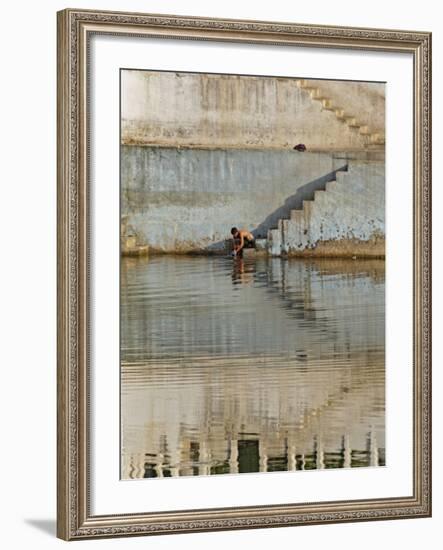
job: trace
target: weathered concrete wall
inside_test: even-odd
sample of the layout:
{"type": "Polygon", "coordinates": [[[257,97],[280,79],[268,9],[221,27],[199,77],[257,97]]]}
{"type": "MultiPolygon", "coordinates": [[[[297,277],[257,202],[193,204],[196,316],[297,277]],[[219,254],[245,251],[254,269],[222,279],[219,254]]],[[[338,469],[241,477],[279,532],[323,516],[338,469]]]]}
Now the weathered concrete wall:
{"type": "MultiPolygon", "coordinates": [[[[290,245],[273,242],[281,250],[295,252],[299,250],[321,252],[327,235],[346,256],[358,246],[384,234],[384,227],[372,225],[374,217],[385,220],[380,204],[373,205],[377,212],[366,210],[367,219],[357,200],[355,220],[350,201],[359,193],[369,197],[372,175],[365,164],[358,179],[361,187],[335,205],[338,210],[326,222],[320,221],[330,214],[315,204],[316,217],[309,218],[309,226],[286,221],[293,210],[302,208],[304,200],[313,200],[315,191],[324,190],[327,182],[335,178],[334,171],[344,167],[351,156],[384,155],[384,84],[291,79],[285,78],[140,71],[122,71],[122,214],[139,246],[148,245],[151,251],[182,252],[221,249],[231,226],[248,227],[257,236],[265,237],[270,229],[285,225],[290,245]],[[307,153],[293,152],[292,146],[302,142],[309,148],[307,153]],[[337,219],[344,223],[336,232],[337,219]],[[368,223],[373,231],[368,238],[368,223]]],[[[379,184],[384,186],[384,175],[379,184]]]]}
{"type": "MultiPolygon", "coordinates": [[[[339,120],[334,111],[329,110],[299,86],[299,81],[295,78],[219,75],[128,70],[122,72],[122,141],[126,144],[151,144],[167,146],[222,148],[290,148],[299,143],[303,143],[311,150],[361,150],[366,148],[368,140],[357,127],[349,127],[344,120],[339,120]]],[[[384,125],[384,85],[376,83],[358,83],[323,81],[316,81],[324,88],[330,87],[331,97],[341,97],[340,108],[349,109],[349,114],[358,118],[360,123],[367,124],[369,117],[377,129],[384,125]]],[[[324,97],[329,97],[327,88],[324,97]]]]}
{"type": "Polygon", "coordinates": [[[305,201],[302,208],[292,210],[288,219],[280,219],[277,229],[269,231],[268,240],[272,255],[288,254],[294,255],[347,256],[351,255],[384,256],[385,216],[385,168],[383,162],[350,162],[348,172],[337,172],[335,181],[327,182],[324,190],[315,191],[313,200],[305,201]]]}
{"type": "Polygon", "coordinates": [[[348,159],[324,153],[299,153],[294,151],[219,149],[214,150],[163,148],[140,146],[122,146],[121,213],[140,244],[147,244],[152,251],[180,252],[222,248],[232,226],[249,228],[258,236],[266,236],[269,228],[277,226],[278,220],[289,216],[292,209],[301,208],[304,199],[312,198],[316,189],[324,188],[327,181],[334,179],[334,171],[345,166],[348,159]]]}
{"type": "Polygon", "coordinates": [[[306,81],[311,86],[316,86],[320,91],[322,96],[328,98],[337,109],[343,109],[348,117],[355,117],[359,123],[367,125],[371,133],[379,133],[384,135],[385,131],[385,83],[372,83],[344,81],[320,80],[310,79],[306,81]]]}

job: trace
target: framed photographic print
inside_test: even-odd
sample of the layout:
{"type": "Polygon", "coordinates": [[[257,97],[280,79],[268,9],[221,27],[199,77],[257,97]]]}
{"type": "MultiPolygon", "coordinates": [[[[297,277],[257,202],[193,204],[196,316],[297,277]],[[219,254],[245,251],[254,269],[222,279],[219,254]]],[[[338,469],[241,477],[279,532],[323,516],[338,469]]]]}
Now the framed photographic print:
{"type": "Polygon", "coordinates": [[[425,32],[334,27],[68,9],[58,13],[58,537],[73,539],[421,517],[431,515],[430,346],[431,35],[425,32]]]}

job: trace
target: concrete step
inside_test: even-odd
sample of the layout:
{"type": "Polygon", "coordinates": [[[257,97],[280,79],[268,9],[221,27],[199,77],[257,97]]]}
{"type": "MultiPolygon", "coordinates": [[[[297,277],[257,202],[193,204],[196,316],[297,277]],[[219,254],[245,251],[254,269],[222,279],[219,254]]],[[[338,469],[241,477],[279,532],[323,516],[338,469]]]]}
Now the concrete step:
{"type": "Polygon", "coordinates": [[[372,134],[368,124],[364,121],[360,121],[352,114],[346,113],[345,109],[336,106],[326,90],[316,86],[313,81],[306,79],[297,79],[297,86],[310,94],[311,98],[321,102],[323,110],[327,110],[335,113],[336,118],[340,121],[346,123],[349,128],[357,130],[361,133],[359,134],[367,138],[362,142],[367,146],[374,146],[376,147],[385,143],[385,138],[380,134],[372,134]]]}
{"type": "Polygon", "coordinates": [[[346,178],[336,180],[336,185],[327,187],[327,194],[336,194],[344,196],[351,194],[359,193],[361,190],[359,185],[355,185],[355,180],[351,179],[347,180],[346,178]]]}
{"type": "Polygon", "coordinates": [[[320,89],[316,88],[310,92],[311,98],[316,100],[319,101],[330,99],[326,97],[320,89]]]}
{"type": "Polygon", "coordinates": [[[373,144],[378,144],[382,145],[385,144],[385,138],[384,134],[378,133],[372,133],[370,137],[370,143],[373,144]]]}
{"type": "Polygon", "coordinates": [[[314,202],[320,202],[323,200],[324,200],[326,192],[325,190],[316,190],[314,193],[314,202]]]}
{"type": "Polygon", "coordinates": [[[288,247],[287,243],[288,241],[287,237],[288,231],[288,227],[289,223],[291,223],[289,219],[284,219],[283,221],[281,235],[281,251],[286,253],[287,251],[288,253],[288,247]]]}
{"type": "Polygon", "coordinates": [[[313,200],[303,200],[303,211],[309,211],[312,209],[314,202],[313,200]]]}
{"type": "Polygon", "coordinates": [[[336,175],[336,182],[339,184],[345,182],[349,179],[349,173],[347,172],[337,172],[336,175]]]}
{"type": "MultiPolygon", "coordinates": [[[[318,215],[325,205],[330,206],[337,205],[340,211],[350,210],[360,212],[360,214],[355,214],[354,219],[364,211],[364,215],[368,216],[370,212],[377,212],[378,206],[385,201],[383,201],[383,196],[375,192],[370,196],[365,192],[363,188],[356,188],[352,185],[348,185],[345,191],[343,189],[329,192],[328,193],[327,201],[317,202],[315,213],[318,215]]],[[[371,218],[376,214],[371,214],[371,218]]]]}
{"type": "Polygon", "coordinates": [[[350,116],[345,119],[346,124],[351,128],[359,128],[360,126],[355,117],[350,116]]]}
{"type": "MultiPolygon", "coordinates": [[[[335,172],[336,179],[326,183],[325,188],[314,191],[314,196],[312,200],[307,199],[302,201],[302,208],[290,210],[289,218],[278,219],[277,228],[269,231],[268,236],[268,250],[271,255],[276,256],[289,252],[295,248],[305,248],[314,239],[318,239],[318,217],[327,220],[326,225],[331,232],[330,225],[340,227],[341,219],[340,211],[356,201],[360,201],[362,191],[359,182],[359,168],[355,168],[354,178],[351,164],[347,171],[341,170],[335,172]],[[289,250],[290,245],[294,248],[289,250]]],[[[374,205],[378,198],[374,197],[374,205]]],[[[369,202],[367,207],[372,208],[369,202]]],[[[364,199],[368,202],[368,196],[364,199]]]]}
{"type": "Polygon", "coordinates": [[[346,195],[344,195],[342,190],[334,190],[325,192],[325,200],[316,201],[314,205],[309,219],[325,218],[328,223],[336,217],[337,213],[341,212],[346,201],[346,195]]]}
{"type": "Polygon", "coordinates": [[[297,79],[297,84],[299,88],[304,89],[312,87],[312,84],[310,80],[302,79],[297,79]]]}
{"type": "Polygon", "coordinates": [[[303,215],[304,219],[305,229],[309,228],[309,220],[311,219],[313,210],[314,208],[314,201],[312,200],[304,200],[303,203],[303,215]]]}
{"type": "Polygon", "coordinates": [[[305,86],[307,87],[302,88],[305,92],[309,93],[309,94],[312,98],[311,94],[316,91],[317,88],[316,88],[312,86],[305,86]]]}
{"type": "Polygon", "coordinates": [[[281,219],[278,223],[278,229],[273,231],[273,242],[270,246],[270,254],[276,256],[300,252],[313,247],[320,241],[352,238],[365,239],[374,230],[383,232],[383,215],[379,213],[384,201],[384,187],[383,170],[377,167],[373,169],[363,162],[358,162],[354,165],[351,160],[347,171],[340,170],[335,172],[335,179],[327,182],[324,189],[314,191],[313,199],[302,200],[302,208],[290,210],[289,219],[281,219]]]}
{"type": "Polygon", "coordinates": [[[282,247],[281,230],[277,229],[270,229],[268,232],[268,253],[273,256],[280,256],[282,250],[281,245],[282,247]]]}
{"type": "Polygon", "coordinates": [[[340,171],[335,174],[341,181],[334,180],[327,183],[325,190],[316,190],[314,193],[314,200],[303,200],[303,210],[295,209],[290,212],[290,219],[281,224],[282,232],[282,240],[281,249],[284,253],[296,250],[301,250],[308,246],[318,238],[318,219],[325,220],[328,234],[331,234],[331,226],[339,228],[341,220],[341,210],[346,203],[349,202],[350,197],[355,196],[358,201],[358,194],[350,193],[351,189],[343,187],[347,184],[342,183],[348,176],[347,172],[340,171]]]}
{"type": "Polygon", "coordinates": [[[255,241],[255,248],[257,252],[261,252],[266,251],[267,247],[267,239],[263,238],[257,238],[255,241]]]}
{"type": "MultiPolygon", "coordinates": [[[[331,181],[326,183],[326,192],[330,192],[338,188],[338,182],[335,180],[331,181]]],[[[339,173],[336,173],[336,178],[338,174],[339,173]]]]}
{"type": "MultiPolygon", "coordinates": [[[[336,190],[328,192],[334,194],[338,196],[344,197],[344,198],[353,196],[354,200],[358,200],[358,197],[361,196],[364,189],[363,185],[359,186],[352,184],[348,184],[344,183],[336,190]]],[[[376,204],[379,200],[377,193],[374,193],[373,197],[366,196],[365,201],[376,204]]]]}
{"type": "Polygon", "coordinates": [[[303,210],[301,209],[295,209],[290,211],[290,220],[296,222],[300,222],[303,216],[303,210]]]}
{"type": "Polygon", "coordinates": [[[370,131],[368,126],[366,125],[362,125],[364,126],[360,126],[359,130],[360,134],[365,135],[370,135],[370,131]]]}
{"type": "Polygon", "coordinates": [[[323,99],[322,102],[323,107],[325,110],[334,111],[336,110],[333,104],[332,100],[328,99],[323,99]]]}

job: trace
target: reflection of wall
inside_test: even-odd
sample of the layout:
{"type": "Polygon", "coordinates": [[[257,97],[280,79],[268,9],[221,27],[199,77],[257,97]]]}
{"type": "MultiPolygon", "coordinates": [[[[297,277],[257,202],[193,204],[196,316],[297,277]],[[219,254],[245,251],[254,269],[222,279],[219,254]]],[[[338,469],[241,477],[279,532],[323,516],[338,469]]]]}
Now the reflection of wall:
{"type": "Polygon", "coordinates": [[[122,289],[121,304],[122,326],[122,359],[127,362],[142,362],[146,359],[157,360],[179,351],[182,356],[238,356],[243,353],[260,354],[276,354],[289,349],[293,355],[308,355],[317,359],[349,351],[355,352],[376,346],[384,346],[384,261],[367,262],[341,261],[337,272],[331,268],[337,264],[325,261],[317,263],[294,260],[262,259],[251,262],[233,262],[224,258],[159,256],[145,263],[126,261],[122,262],[122,289]]]}
{"type": "Polygon", "coordinates": [[[159,364],[156,369],[164,372],[164,376],[155,374],[155,367],[139,366],[123,370],[123,426],[130,426],[124,430],[124,453],[126,464],[123,476],[128,477],[129,464],[133,461],[152,464],[162,463],[166,469],[180,471],[181,475],[206,474],[217,468],[223,470],[217,473],[298,469],[330,466],[361,465],[378,465],[378,448],[384,449],[384,368],[382,356],[352,356],[347,364],[336,365],[325,374],[326,364],[322,367],[309,360],[300,366],[290,365],[285,368],[254,366],[253,359],[244,363],[240,359],[233,365],[212,365],[209,359],[200,367],[187,366],[188,375],[185,380],[180,368],[159,364]],[[144,426],[143,430],[131,432],[130,425],[144,426]],[[217,376],[209,375],[209,371],[217,369],[217,376]],[[351,449],[360,451],[351,457],[351,449]],[[373,442],[368,445],[368,435],[373,442]]]}
{"type": "Polygon", "coordinates": [[[167,256],[143,261],[124,261],[122,272],[122,411],[124,451],[124,477],[142,477],[146,467],[152,475],[167,471],[174,475],[204,474],[239,470],[258,460],[260,470],[307,468],[354,460],[354,464],[376,464],[378,449],[384,446],[384,261],[307,262],[298,260],[262,259],[241,264],[220,258],[167,256]],[[370,426],[374,426],[372,449],[365,454],[370,426]]]}

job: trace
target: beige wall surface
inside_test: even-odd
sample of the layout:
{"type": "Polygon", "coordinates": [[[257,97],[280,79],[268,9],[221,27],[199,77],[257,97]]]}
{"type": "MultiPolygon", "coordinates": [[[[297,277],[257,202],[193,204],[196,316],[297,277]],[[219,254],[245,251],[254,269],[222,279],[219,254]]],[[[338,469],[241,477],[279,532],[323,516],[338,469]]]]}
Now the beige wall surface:
{"type": "Polygon", "coordinates": [[[304,81],[290,78],[123,70],[122,74],[121,97],[122,119],[122,143],[127,144],[151,144],[169,146],[220,148],[290,148],[302,142],[310,150],[358,150],[383,145],[384,125],[384,84],[312,80],[304,81]],[[377,140],[371,138],[376,134],[377,140]]]}
{"type": "MultiPolygon", "coordinates": [[[[247,227],[258,237],[266,237],[269,229],[277,228],[279,220],[288,220],[292,209],[301,208],[303,199],[313,200],[315,190],[324,190],[326,182],[335,178],[334,171],[347,165],[350,156],[376,156],[379,163],[384,161],[385,84],[273,77],[124,70],[121,74],[122,149],[121,154],[122,214],[125,224],[150,251],[177,252],[221,250],[231,226],[247,227]],[[293,146],[300,143],[306,145],[306,152],[293,151],[293,146]]],[[[351,233],[367,240],[374,231],[361,231],[361,218],[348,211],[350,202],[357,210],[363,203],[354,200],[355,192],[348,197],[348,185],[343,191],[338,204],[339,218],[347,213],[357,221],[339,225],[332,235],[336,239],[351,233]]],[[[366,170],[359,176],[360,188],[370,194],[374,183],[369,178],[370,171],[366,170]]],[[[384,235],[384,200],[376,202],[375,216],[380,220],[378,230],[384,235]]],[[[317,233],[298,240],[306,245],[321,238],[317,233]]],[[[327,226],[321,219],[320,227],[327,226]]]]}

